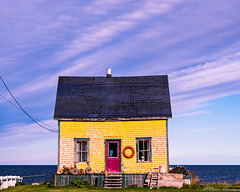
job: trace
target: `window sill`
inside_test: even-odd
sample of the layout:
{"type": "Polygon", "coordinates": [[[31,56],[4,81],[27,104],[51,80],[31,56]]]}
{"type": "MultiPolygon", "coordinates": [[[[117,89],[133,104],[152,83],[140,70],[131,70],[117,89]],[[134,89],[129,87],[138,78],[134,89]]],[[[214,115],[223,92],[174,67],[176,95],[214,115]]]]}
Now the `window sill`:
{"type": "Polygon", "coordinates": [[[137,163],[153,163],[150,161],[137,161],[137,163]]]}

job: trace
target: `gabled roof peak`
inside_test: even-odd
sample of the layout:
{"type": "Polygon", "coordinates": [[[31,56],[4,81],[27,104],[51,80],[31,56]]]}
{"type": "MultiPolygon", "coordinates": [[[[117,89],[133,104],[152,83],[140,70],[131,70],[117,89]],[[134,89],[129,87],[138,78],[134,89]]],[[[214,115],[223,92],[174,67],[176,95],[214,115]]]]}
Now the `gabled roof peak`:
{"type": "Polygon", "coordinates": [[[132,120],[155,119],[163,119],[172,118],[171,110],[170,99],[167,75],[159,75],[157,76],[140,76],[118,77],[69,77],[71,76],[63,77],[59,77],[57,96],[56,101],[54,118],[60,120],[79,120],[88,121],[93,120],[97,121],[112,120],[132,120]]]}

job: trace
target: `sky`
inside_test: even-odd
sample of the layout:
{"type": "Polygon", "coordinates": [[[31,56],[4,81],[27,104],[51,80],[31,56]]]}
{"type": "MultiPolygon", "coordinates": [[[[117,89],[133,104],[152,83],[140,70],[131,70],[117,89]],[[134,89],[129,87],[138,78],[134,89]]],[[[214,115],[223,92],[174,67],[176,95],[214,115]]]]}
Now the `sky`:
{"type": "MultiPolygon", "coordinates": [[[[113,76],[169,75],[169,82],[173,117],[168,123],[170,164],[179,165],[239,165],[240,159],[240,117],[239,113],[240,101],[240,1],[218,0],[107,0],[60,0],[56,1],[38,0],[0,0],[0,75],[23,108],[32,116],[57,129],[57,122],[53,118],[57,86],[58,76],[106,76],[106,68],[111,67],[113,76]]],[[[57,165],[57,154],[58,134],[44,129],[35,124],[21,111],[7,101],[15,102],[0,81],[0,165],[57,165]]]]}

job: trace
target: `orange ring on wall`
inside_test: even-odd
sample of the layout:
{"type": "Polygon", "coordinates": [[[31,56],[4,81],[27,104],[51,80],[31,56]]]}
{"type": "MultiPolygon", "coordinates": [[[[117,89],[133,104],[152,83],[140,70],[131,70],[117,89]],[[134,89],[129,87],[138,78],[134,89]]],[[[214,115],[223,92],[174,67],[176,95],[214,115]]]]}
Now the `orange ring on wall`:
{"type": "Polygon", "coordinates": [[[135,152],[134,148],[131,146],[127,146],[123,149],[123,153],[124,157],[128,158],[132,158],[134,156],[135,152]],[[126,150],[129,149],[133,150],[131,151],[133,152],[129,155],[126,154],[126,150]]]}

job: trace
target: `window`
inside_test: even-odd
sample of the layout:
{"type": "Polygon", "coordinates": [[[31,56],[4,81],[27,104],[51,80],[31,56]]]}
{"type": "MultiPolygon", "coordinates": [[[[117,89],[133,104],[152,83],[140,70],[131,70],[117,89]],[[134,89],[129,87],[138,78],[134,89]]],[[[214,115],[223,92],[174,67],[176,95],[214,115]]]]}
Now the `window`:
{"type": "Polygon", "coordinates": [[[118,156],[118,142],[109,142],[108,145],[108,158],[117,158],[118,156]]]}
{"type": "Polygon", "coordinates": [[[137,141],[137,162],[151,162],[151,138],[138,138],[136,139],[137,141]]]}
{"type": "Polygon", "coordinates": [[[89,139],[76,139],[75,137],[74,141],[75,139],[75,162],[88,162],[89,160],[89,139]]]}

